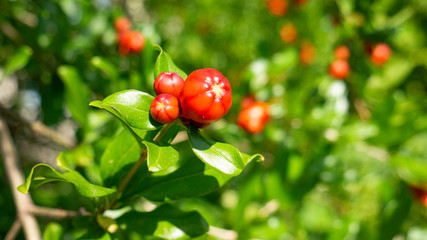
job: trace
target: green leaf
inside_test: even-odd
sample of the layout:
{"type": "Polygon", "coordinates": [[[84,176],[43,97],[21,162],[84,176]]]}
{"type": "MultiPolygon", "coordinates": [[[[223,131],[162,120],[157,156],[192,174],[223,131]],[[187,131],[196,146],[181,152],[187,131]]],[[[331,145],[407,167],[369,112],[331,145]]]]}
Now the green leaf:
{"type": "Polygon", "coordinates": [[[201,135],[199,130],[190,126],[188,133],[192,148],[193,151],[199,159],[221,172],[229,175],[236,176],[241,172],[248,162],[254,159],[261,161],[264,159],[261,155],[257,154],[251,156],[247,155],[243,155],[238,149],[231,145],[226,143],[216,142],[206,139],[201,135]]]}
{"type": "Polygon", "coordinates": [[[57,162],[58,166],[62,167],[68,170],[74,170],[77,166],[80,167],[88,166],[92,164],[93,164],[94,158],[94,151],[91,145],[89,144],[83,144],[78,146],[74,149],[60,153],[57,158],[57,162]]]}
{"type": "Polygon", "coordinates": [[[43,239],[54,240],[61,240],[62,238],[63,233],[63,229],[61,225],[55,222],[52,222],[48,224],[43,233],[43,239]]]}
{"type": "Polygon", "coordinates": [[[162,146],[156,143],[151,142],[147,141],[143,141],[147,149],[147,162],[149,171],[154,172],[156,172],[164,170],[174,165],[179,159],[179,153],[170,145],[162,146]]]}
{"type": "Polygon", "coordinates": [[[3,78],[24,67],[28,62],[33,52],[31,48],[27,46],[22,46],[24,47],[19,48],[15,54],[9,58],[9,59],[4,67],[3,76],[3,78]]]}
{"type": "Polygon", "coordinates": [[[161,176],[157,176],[153,175],[147,178],[141,179],[139,183],[134,183],[138,186],[133,191],[152,201],[165,201],[169,199],[174,200],[184,198],[204,195],[216,190],[230,180],[232,176],[222,173],[200,161],[190,150],[189,142],[184,142],[174,147],[178,150],[180,154],[178,164],[182,164],[177,170],[167,175],[161,176]]]}
{"type": "Polygon", "coordinates": [[[140,91],[134,90],[125,90],[113,94],[109,96],[102,101],[94,101],[89,104],[92,106],[107,110],[109,112],[124,122],[128,126],[143,130],[153,130],[157,129],[161,125],[153,119],[150,114],[150,106],[152,101],[154,97],[146,93],[140,91]]]}
{"type": "Polygon", "coordinates": [[[411,184],[423,186],[424,183],[427,182],[427,174],[426,176],[427,168],[427,132],[423,132],[416,135],[403,144],[403,146],[399,149],[398,153],[391,158],[391,163],[395,166],[400,177],[407,182],[411,183],[411,184]]]}
{"type": "Polygon", "coordinates": [[[117,68],[110,62],[106,59],[98,56],[96,56],[91,59],[91,64],[95,67],[102,71],[106,76],[114,82],[116,82],[119,76],[119,73],[117,68]]]}
{"type": "Polygon", "coordinates": [[[82,127],[86,126],[87,122],[87,117],[89,109],[87,105],[89,101],[90,97],[90,91],[86,85],[82,81],[76,68],[69,66],[63,66],[58,67],[58,72],[59,76],[63,82],[65,87],[65,102],[73,117],[82,127]]]}
{"type": "Polygon", "coordinates": [[[129,131],[123,130],[109,143],[101,158],[100,168],[101,172],[101,176],[104,181],[104,186],[114,186],[119,184],[120,182],[126,175],[129,170],[133,165],[139,159],[141,150],[136,139],[131,135],[129,131]]]}
{"type": "Polygon", "coordinates": [[[170,56],[159,46],[158,45],[154,45],[154,47],[157,47],[160,52],[160,53],[157,58],[154,68],[155,78],[163,72],[175,72],[179,74],[184,80],[187,78],[187,74],[175,65],[175,64],[170,56]]]}
{"type": "Polygon", "coordinates": [[[75,171],[69,171],[62,174],[58,172],[48,165],[44,164],[36,164],[32,169],[30,174],[27,178],[25,183],[18,187],[18,190],[24,194],[31,190],[36,188],[46,183],[54,181],[60,181],[72,183],[80,194],[89,198],[94,198],[106,196],[116,192],[116,190],[107,188],[89,183],[85,178],[75,171]]]}
{"type": "Polygon", "coordinates": [[[186,236],[193,238],[204,234],[208,232],[209,226],[203,217],[196,211],[185,212],[170,204],[163,204],[151,212],[140,212],[132,211],[125,214],[116,220],[120,226],[125,226],[130,235],[132,231],[142,235],[152,235],[168,239],[173,239],[182,238],[186,236]],[[164,222],[170,223],[172,226],[168,224],[164,224],[164,222]],[[175,226],[178,229],[174,229],[175,226]]]}

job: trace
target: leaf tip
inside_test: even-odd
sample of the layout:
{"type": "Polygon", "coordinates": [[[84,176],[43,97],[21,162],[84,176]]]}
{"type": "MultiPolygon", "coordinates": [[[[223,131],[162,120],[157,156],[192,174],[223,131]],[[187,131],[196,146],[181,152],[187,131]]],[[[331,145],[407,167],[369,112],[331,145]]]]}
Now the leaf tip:
{"type": "Polygon", "coordinates": [[[23,184],[19,186],[18,186],[17,190],[22,193],[25,194],[29,193],[28,192],[28,188],[27,188],[25,183],[23,184]]]}
{"type": "Polygon", "coordinates": [[[95,100],[97,101],[93,101],[89,103],[89,106],[98,107],[98,108],[102,108],[102,101],[95,100]]]}

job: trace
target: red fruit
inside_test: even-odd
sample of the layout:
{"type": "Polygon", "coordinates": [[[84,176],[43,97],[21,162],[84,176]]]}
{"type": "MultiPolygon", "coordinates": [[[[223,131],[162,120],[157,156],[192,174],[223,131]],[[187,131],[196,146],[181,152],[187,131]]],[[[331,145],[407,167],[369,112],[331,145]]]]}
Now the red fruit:
{"type": "Polygon", "coordinates": [[[267,0],[267,6],[271,13],[277,16],[284,16],[286,13],[288,9],[288,5],[287,1],[283,0],[267,0]]]}
{"type": "Polygon", "coordinates": [[[350,71],[350,68],[348,62],[345,60],[340,59],[336,60],[331,64],[329,69],[330,73],[330,75],[334,77],[339,79],[343,79],[347,77],[350,71]]]}
{"type": "Polygon", "coordinates": [[[389,46],[388,45],[384,43],[379,43],[381,44],[377,44],[373,49],[371,55],[371,60],[374,64],[378,65],[382,65],[387,62],[391,54],[391,50],[389,46]]]}
{"type": "Polygon", "coordinates": [[[130,30],[132,25],[130,20],[126,17],[123,16],[116,18],[114,22],[114,26],[117,33],[119,33],[119,34],[124,32],[130,30]]]}
{"type": "Polygon", "coordinates": [[[246,131],[250,133],[258,133],[262,131],[266,122],[268,121],[269,117],[269,107],[267,103],[263,102],[254,102],[240,112],[238,116],[237,124],[241,127],[246,131]]]}
{"type": "Polygon", "coordinates": [[[178,118],[180,109],[179,108],[179,103],[178,99],[174,96],[169,94],[161,94],[157,96],[156,96],[152,102],[150,107],[150,111],[151,115],[156,121],[161,123],[163,124],[170,123],[174,121],[178,118]]]}
{"type": "Polygon", "coordinates": [[[427,207],[427,192],[423,189],[416,186],[410,186],[410,190],[411,189],[413,193],[415,198],[423,205],[426,207],[427,207]]]}
{"type": "Polygon", "coordinates": [[[135,31],[126,31],[120,35],[119,42],[119,52],[124,55],[126,55],[131,52],[136,53],[140,52],[143,48],[145,44],[145,40],[143,35],[139,32],[135,31]]]}
{"type": "Polygon", "coordinates": [[[244,98],[241,103],[241,110],[243,110],[247,108],[253,103],[255,102],[255,100],[254,96],[250,95],[245,97],[244,98]]]}
{"type": "Polygon", "coordinates": [[[281,38],[283,42],[287,43],[291,43],[291,42],[295,41],[295,40],[297,36],[297,31],[295,27],[292,23],[287,23],[289,24],[284,25],[281,30],[280,33],[281,38]]]}
{"type": "Polygon", "coordinates": [[[206,123],[210,123],[218,120],[226,114],[230,108],[232,103],[231,87],[227,79],[218,71],[214,69],[201,69],[193,72],[186,78],[180,97],[180,102],[182,110],[182,116],[186,118],[202,124],[206,123]]]}
{"type": "Polygon", "coordinates": [[[300,51],[300,62],[304,65],[309,65],[313,63],[315,59],[316,55],[316,50],[314,46],[310,43],[308,42],[304,42],[306,43],[303,43],[301,48],[300,51]]]}
{"type": "Polygon", "coordinates": [[[338,46],[334,51],[334,57],[335,55],[336,59],[340,59],[347,60],[350,56],[350,49],[349,51],[348,47],[344,46],[338,46]]]}
{"type": "Polygon", "coordinates": [[[180,94],[184,84],[184,81],[182,77],[178,74],[174,72],[163,72],[155,79],[154,84],[154,89],[157,95],[165,93],[170,94],[178,98],[180,97],[180,94]]]}

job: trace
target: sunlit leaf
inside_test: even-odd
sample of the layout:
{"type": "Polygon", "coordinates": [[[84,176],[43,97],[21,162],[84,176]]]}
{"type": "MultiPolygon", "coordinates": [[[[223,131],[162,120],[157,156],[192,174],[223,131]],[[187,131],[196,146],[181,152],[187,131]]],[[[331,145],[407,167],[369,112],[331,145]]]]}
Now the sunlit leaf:
{"type": "Polygon", "coordinates": [[[25,193],[42,185],[49,182],[58,181],[68,182],[74,185],[76,189],[80,194],[89,198],[94,198],[106,196],[112,194],[116,192],[116,190],[107,188],[89,183],[82,175],[75,171],[70,171],[63,173],[58,172],[48,165],[44,164],[36,164],[32,169],[30,174],[27,178],[25,183],[19,186],[18,189],[20,192],[25,193]]]}
{"type": "Polygon", "coordinates": [[[175,72],[179,74],[184,80],[187,78],[187,74],[177,67],[171,58],[160,46],[156,45],[154,46],[157,47],[160,52],[156,61],[154,68],[155,78],[163,72],[175,72]]]}

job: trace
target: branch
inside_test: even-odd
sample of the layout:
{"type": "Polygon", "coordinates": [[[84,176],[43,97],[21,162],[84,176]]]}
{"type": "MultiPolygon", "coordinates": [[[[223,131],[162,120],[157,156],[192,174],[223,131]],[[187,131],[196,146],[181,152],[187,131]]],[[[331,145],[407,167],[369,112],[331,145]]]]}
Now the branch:
{"type": "Polygon", "coordinates": [[[212,226],[209,226],[209,230],[208,234],[214,237],[216,237],[220,239],[229,240],[234,240],[238,239],[238,235],[236,231],[224,229],[212,226]]]}
{"type": "Polygon", "coordinates": [[[28,206],[33,206],[33,202],[29,194],[25,195],[18,192],[17,189],[18,186],[24,183],[24,177],[22,173],[21,168],[19,164],[16,150],[9,132],[9,130],[5,121],[1,116],[0,119],[0,140],[2,156],[4,164],[6,174],[10,183],[17,211],[17,215],[23,227],[26,239],[41,240],[41,235],[38,224],[35,217],[32,213],[28,211],[28,206]]]}
{"type": "Polygon", "coordinates": [[[0,105],[0,111],[1,115],[4,115],[8,123],[12,125],[11,127],[16,128],[20,128],[27,129],[34,133],[39,134],[46,137],[52,141],[58,144],[70,149],[75,147],[75,142],[59,134],[42,123],[38,121],[30,123],[20,117],[11,111],[4,107],[0,105]]]}
{"type": "Polygon", "coordinates": [[[34,205],[28,210],[34,215],[60,219],[65,218],[69,218],[81,216],[90,216],[93,215],[89,212],[88,212],[83,208],[82,208],[78,211],[71,211],[67,210],[59,209],[44,207],[34,205]]]}
{"type": "Polygon", "coordinates": [[[17,217],[14,222],[6,236],[4,240],[12,240],[16,239],[17,233],[18,235],[20,228],[21,230],[21,223],[19,219],[17,217]]]}
{"type": "MultiPolygon", "coordinates": [[[[124,179],[120,184],[117,191],[117,197],[112,199],[110,205],[109,203],[109,208],[115,207],[114,206],[115,202],[120,196],[130,181],[141,165],[146,159],[147,157],[147,149],[143,150],[142,150],[140,158],[138,160],[133,166],[124,179]]],[[[154,138],[153,141],[155,142],[159,142],[167,131],[172,125],[173,124],[164,124],[162,128],[154,138]]]]}

